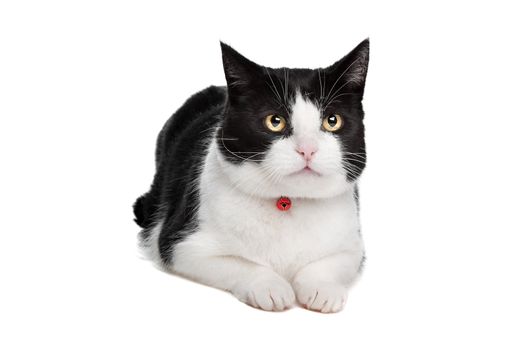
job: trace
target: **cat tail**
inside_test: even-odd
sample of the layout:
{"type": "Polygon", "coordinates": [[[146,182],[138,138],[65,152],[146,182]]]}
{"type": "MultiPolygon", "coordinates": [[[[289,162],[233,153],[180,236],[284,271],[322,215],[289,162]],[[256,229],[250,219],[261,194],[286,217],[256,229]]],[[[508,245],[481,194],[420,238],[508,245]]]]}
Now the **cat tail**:
{"type": "Polygon", "coordinates": [[[157,208],[156,201],[152,193],[148,192],[138,198],[133,205],[133,209],[135,217],[134,221],[142,228],[147,228],[153,223],[154,219],[154,215],[157,208]]]}

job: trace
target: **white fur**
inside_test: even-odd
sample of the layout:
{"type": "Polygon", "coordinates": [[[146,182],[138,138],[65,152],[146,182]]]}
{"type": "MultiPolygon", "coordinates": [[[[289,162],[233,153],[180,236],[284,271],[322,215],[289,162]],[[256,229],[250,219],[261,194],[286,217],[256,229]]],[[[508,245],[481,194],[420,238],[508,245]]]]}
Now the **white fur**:
{"type": "Polygon", "coordinates": [[[159,236],[163,226],[164,220],[160,220],[148,231],[148,235],[146,239],[142,241],[142,250],[144,257],[154,262],[158,266],[162,266],[159,249],[158,242],[159,236]]]}
{"type": "Polygon", "coordinates": [[[341,165],[341,151],[338,141],[329,133],[321,131],[321,115],[315,105],[297,95],[291,118],[294,136],[275,142],[262,164],[246,162],[241,165],[234,165],[224,160],[215,143],[210,144],[199,186],[201,198],[198,214],[199,229],[175,246],[171,267],[175,272],[205,284],[230,291],[242,301],[265,310],[280,310],[292,306],[294,299],[307,308],[324,312],[340,311],[346,299],[347,288],[358,272],[363,255],[363,246],[359,233],[359,224],[356,202],[353,195],[355,183],[348,183],[341,165]],[[305,167],[305,160],[294,150],[302,142],[315,143],[318,150],[309,166],[320,174],[296,173],[305,167]],[[276,209],[276,201],[281,195],[291,197],[293,208],[284,212],[276,209]]]}

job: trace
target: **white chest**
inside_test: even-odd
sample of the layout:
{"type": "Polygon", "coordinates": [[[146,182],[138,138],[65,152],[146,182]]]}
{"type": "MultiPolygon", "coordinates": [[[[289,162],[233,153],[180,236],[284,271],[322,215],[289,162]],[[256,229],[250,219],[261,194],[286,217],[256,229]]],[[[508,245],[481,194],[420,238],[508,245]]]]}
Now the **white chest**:
{"type": "Polygon", "coordinates": [[[302,199],[292,198],[292,208],[287,211],[279,211],[276,207],[276,199],[254,198],[232,188],[226,179],[214,179],[213,183],[203,186],[203,198],[199,212],[200,229],[192,239],[200,239],[214,246],[217,254],[240,256],[262,265],[269,266],[283,275],[290,276],[296,273],[299,268],[315,260],[340,251],[362,249],[356,203],[352,191],[330,199],[302,199]]]}

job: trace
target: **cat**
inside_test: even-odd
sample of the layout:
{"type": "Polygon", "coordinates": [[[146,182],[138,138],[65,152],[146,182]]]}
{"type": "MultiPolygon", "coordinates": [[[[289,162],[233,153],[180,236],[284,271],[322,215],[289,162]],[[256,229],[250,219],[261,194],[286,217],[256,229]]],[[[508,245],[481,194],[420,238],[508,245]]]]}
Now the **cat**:
{"type": "Polygon", "coordinates": [[[364,259],[364,249],[360,231],[357,182],[366,164],[362,101],[369,61],[369,42],[367,38],[348,54],[328,68],[312,69],[273,69],[259,65],[246,58],[229,46],[221,42],[223,65],[227,84],[223,87],[211,86],[191,96],[164,125],[158,137],[156,147],[156,173],[149,192],[138,198],[134,205],[135,222],[142,227],[139,239],[148,256],[161,267],[189,279],[230,292],[243,302],[260,309],[278,311],[292,307],[296,303],[305,308],[326,313],[343,310],[350,285],[360,273],[364,259]]]}

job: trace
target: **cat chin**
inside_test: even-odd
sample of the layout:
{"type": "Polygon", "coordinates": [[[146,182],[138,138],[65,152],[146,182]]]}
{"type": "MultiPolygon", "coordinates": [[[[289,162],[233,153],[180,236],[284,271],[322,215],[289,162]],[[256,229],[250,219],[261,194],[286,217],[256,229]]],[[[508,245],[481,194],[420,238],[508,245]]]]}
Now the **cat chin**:
{"type": "Polygon", "coordinates": [[[320,175],[302,171],[281,177],[276,181],[269,180],[266,174],[261,171],[257,171],[256,166],[250,164],[240,165],[231,164],[226,161],[220,165],[224,177],[228,179],[232,186],[248,195],[263,198],[277,198],[284,196],[294,198],[303,198],[318,199],[335,197],[349,191],[353,191],[354,183],[348,182],[345,176],[339,174],[325,175],[320,175]]]}
{"type": "Polygon", "coordinates": [[[278,184],[271,184],[266,187],[259,190],[253,190],[254,187],[249,185],[239,187],[240,190],[249,195],[267,199],[272,199],[284,196],[294,198],[323,199],[336,197],[345,193],[353,191],[354,185],[351,183],[345,182],[341,184],[343,185],[338,187],[327,185],[323,180],[317,180],[311,181],[307,179],[291,179],[288,181],[285,180],[278,184]]]}

